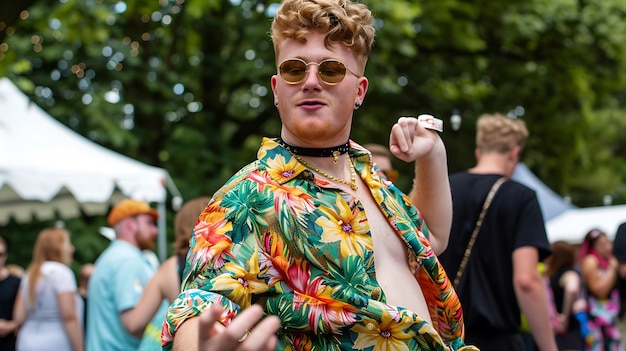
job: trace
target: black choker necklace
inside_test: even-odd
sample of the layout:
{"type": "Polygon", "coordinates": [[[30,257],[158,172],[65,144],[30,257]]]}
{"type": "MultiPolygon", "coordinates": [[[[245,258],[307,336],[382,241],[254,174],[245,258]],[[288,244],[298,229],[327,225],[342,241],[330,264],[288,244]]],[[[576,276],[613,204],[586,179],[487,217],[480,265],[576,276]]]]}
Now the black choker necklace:
{"type": "Polygon", "coordinates": [[[301,156],[322,157],[333,157],[336,164],[339,156],[348,152],[349,150],[349,141],[341,145],[328,148],[313,148],[297,147],[289,144],[285,142],[282,138],[278,138],[277,142],[284,147],[293,154],[301,156]]]}

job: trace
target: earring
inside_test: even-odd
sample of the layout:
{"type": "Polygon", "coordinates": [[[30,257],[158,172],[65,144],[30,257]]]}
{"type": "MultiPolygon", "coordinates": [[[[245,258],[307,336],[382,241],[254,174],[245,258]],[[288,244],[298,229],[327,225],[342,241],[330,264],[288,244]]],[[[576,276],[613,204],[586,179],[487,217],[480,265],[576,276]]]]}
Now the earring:
{"type": "Polygon", "coordinates": [[[356,109],[357,108],[358,109],[361,105],[362,104],[358,101],[356,101],[354,105],[356,109]]]}
{"type": "Polygon", "coordinates": [[[277,106],[278,106],[278,99],[275,99],[274,101],[274,105],[277,106]]]}

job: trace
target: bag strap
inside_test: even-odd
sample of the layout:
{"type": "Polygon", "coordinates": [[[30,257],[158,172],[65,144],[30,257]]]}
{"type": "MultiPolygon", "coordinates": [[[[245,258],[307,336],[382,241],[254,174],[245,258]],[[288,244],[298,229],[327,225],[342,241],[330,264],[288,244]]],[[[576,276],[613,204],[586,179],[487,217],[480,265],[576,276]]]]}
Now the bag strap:
{"type": "Polygon", "coordinates": [[[499,188],[501,184],[505,182],[508,179],[505,177],[501,177],[493,184],[486,198],[476,224],[464,253],[462,260],[453,282],[453,287],[457,289],[462,275],[466,266],[473,247],[478,233],[481,227],[486,213],[488,209],[495,194],[499,188]]]}

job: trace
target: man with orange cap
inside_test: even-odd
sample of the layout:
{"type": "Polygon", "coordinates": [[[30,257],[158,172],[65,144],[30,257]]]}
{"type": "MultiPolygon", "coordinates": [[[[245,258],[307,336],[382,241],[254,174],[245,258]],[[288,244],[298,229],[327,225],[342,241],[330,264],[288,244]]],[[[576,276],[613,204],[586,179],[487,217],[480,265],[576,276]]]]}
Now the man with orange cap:
{"type": "Polygon", "coordinates": [[[88,285],[87,332],[86,336],[87,344],[87,350],[94,351],[129,351],[138,349],[141,335],[132,335],[123,328],[123,320],[135,306],[141,297],[144,287],[154,273],[154,267],[143,252],[154,248],[158,232],[156,221],[158,217],[158,212],[145,202],[129,199],[125,199],[114,206],[110,212],[107,219],[110,226],[114,228],[116,237],[95,262],[95,268],[88,285]]]}

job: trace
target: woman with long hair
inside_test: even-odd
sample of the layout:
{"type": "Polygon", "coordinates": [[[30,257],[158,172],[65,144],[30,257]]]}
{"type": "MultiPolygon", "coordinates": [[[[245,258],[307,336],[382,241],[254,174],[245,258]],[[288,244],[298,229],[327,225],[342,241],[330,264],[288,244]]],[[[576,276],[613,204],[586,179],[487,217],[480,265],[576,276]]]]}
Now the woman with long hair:
{"type": "Polygon", "coordinates": [[[18,333],[17,344],[17,351],[84,351],[82,323],[79,319],[83,306],[77,292],[77,284],[73,271],[68,267],[72,260],[74,249],[70,241],[69,233],[65,229],[57,228],[50,228],[40,231],[34,246],[32,261],[28,267],[20,288],[14,311],[14,316],[17,322],[23,325],[18,333]]]}
{"type": "Polygon", "coordinates": [[[579,254],[581,261],[582,278],[587,291],[587,307],[589,336],[586,338],[585,351],[624,351],[620,339],[620,333],[616,326],[616,320],[620,305],[620,299],[618,290],[616,286],[618,262],[612,253],[612,243],[604,232],[598,229],[593,229],[587,233],[581,246],[579,254]]]}

